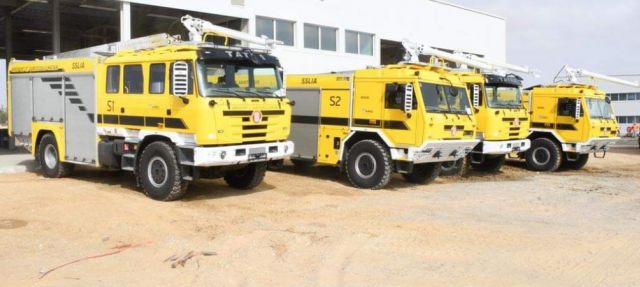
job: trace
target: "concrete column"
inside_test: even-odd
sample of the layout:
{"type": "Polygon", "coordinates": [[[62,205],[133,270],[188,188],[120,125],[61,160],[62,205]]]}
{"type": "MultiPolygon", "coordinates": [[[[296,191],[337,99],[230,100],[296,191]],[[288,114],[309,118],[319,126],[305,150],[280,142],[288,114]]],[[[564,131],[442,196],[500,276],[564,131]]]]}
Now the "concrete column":
{"type": "Polygon", "coordinates": [[[120,4],[120,39],[121,41],[130,40],[131,38],[131,10],[130,3],[123,0],[120,4]]]}
{"type": "Polygon", "coordinates": [[[60,0],[51,0],[52,7],[53,25],[52,29],[53,53],[56,54],[61,52],[61,35],[60,12],[60,0]]]}
{"type": "Polygon", "coordinates": [[[13,57],[13,33],[11,9],[12,8],[6,8],[4,9],[5,23],[5,58],[8,64],[9,60],[13,57]]]}

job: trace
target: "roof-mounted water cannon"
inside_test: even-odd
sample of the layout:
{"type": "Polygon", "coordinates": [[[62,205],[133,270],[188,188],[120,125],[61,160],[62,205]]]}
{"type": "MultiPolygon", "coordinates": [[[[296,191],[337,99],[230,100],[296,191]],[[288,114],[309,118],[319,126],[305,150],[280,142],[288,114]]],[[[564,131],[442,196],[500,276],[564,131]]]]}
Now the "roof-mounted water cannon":
{"type": "Polygon", "coordinates": [[[451,53],[433,48],[422,44],[418,44],[407,41],[403,41],[403,45],[406,51],[405,57],[405,61],[410,62],[419,62],[419,55],[425,55],[434,56],[446,60],[470,67],[493,72],[502,71],[529,74],[534,75],[536,78],[540,76],[533,70],[527,67],[510,64],[478,57],[474,55],[459,53],[451,53]]]}
{"type": "Polygon", "coordinates": [[[566,64],[558,73],[554,79],[554,82],[557,82],[558,76],[563,72],[561,71],[565,71],[568,77],[569,82],[574,83],[579,83],[578,78],[580,77],[585,78],[590,78],[596,80],[601,80],[613,83],[635,87],[640,87],[640,83],[625,80],[614,77],[596,73],[592,72],[582,69],[574,68],[566,64]]]}
{"type": "Polygon", "coordinates": [[[223,27],[215,25],[208,21],[193,17],[189,15],[186,15],[181,18],[181,21],[184,26],[189,32],[190,41],[198,42],[202,42],[205,34],[213,34],[220,36],[234,39],[262,46],[268,49],[274,49],[276,45],[283,44],[283,42],[266,38],[267,37],[257,37],[246,33],[223,27]]]}

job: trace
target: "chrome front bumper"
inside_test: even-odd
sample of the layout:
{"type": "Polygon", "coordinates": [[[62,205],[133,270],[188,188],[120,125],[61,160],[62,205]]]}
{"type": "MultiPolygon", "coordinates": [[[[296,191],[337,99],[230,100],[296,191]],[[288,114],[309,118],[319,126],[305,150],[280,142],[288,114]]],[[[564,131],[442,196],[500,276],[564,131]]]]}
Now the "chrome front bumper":
{"type": "Polygon", "coordinates": [[[294,143],[291,141],[279,142],[255,144],[227,146],[219,147],[194,147],[193,152],[192,165],[201,167],[220,166],[225,166],[248,163],[269,161],[282,159],[292,154],[294,150],[294,143]]]}
{"type": "Polygon", "coordinates": [[[416,164],[425,163],[455,161],[465,156],[472,151],[479,141],[480,140],[459,140],[437,141],[433,141],[427,142],[418,148],[411,147],[406,149],[396,148],[391,149],[392,159],[397,160],[409,161],[416,164]]]}

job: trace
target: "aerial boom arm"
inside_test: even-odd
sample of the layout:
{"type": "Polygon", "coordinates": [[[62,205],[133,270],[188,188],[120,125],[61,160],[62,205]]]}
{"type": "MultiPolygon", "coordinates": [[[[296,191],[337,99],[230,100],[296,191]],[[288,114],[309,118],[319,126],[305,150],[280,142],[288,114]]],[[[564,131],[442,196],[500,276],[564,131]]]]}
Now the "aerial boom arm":
{"type": "Polygon", "coordinates": [[[513,72],[531,74],[536,75],[534,71],[529,68],[491,60],[471,55],[466,55],[459,53],[451,53],[420,44],[412,43],[408,41],[403,41],[403,45],[407,53],[405,56],[405,60],[413,62],[419,62],[419,55],[429,55],[433,56],[457,63],[466,65],[474,68],[493,71],[504,70],[513,72]]]}
{"type": "Polygon", "coordinates": [[[588,71],[587,70],[574,68],[566,64],[563,68],[567,73],[571,82],[578,82],[576,77],[588,77],[594,79],[601,80],[628,86],[635,87],[640,87],[640,84],[637,82],[633,82],[609,76],[588,71]]]}
{"type": "Polygon", "coordinates": [[[281,44],[283,42],[265,38],[267,37],[257,37],[246,33],[223,27],[215,25],[208,21],[193,17],[189,15],[181,17],[181,21],[184,26],[189,32],[190,41],[202,42],[204,33],[213,33],[217,35],[226,37],[254,44],[263,46],[269,49],[273,49],[277,44],[281,44]]]}

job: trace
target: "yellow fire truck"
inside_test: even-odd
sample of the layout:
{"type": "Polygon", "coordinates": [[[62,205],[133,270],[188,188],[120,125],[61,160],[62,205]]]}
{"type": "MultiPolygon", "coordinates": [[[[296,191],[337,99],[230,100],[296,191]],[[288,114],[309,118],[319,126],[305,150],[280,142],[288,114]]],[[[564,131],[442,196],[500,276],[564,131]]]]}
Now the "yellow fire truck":
{"type": "Polygon", "coordinates": [[[417,58],[420,51],[408,50],[407,62],[376,68],[371,68],[344,73],[305,75],[289,75],[286,80],[288,97],[297,103],[293,109],[291,138],[296,144],[296,150],[290,158],[295,165],[305,167],[318,163],[340,167],[355,187],[376,189],[383,188],[389,181],[393,171],[401,173],[407,181],[417,183],[427,182],[438,176],[441,162],[456,160],[467,155],[478,142],[475,137],[476,124],[470,104],[466,87],[459,77],[441,65],[420,63],[417,58]]]}
{"type": "Polygon", "coordinates": [[[190,33],[190,41],[180,41],[175,37],[162,34],[50,56],[43,60],[11,62],[9,68],[9,128],[18,143],[29,148],[40,164],[44,175],[48,177],[61,177],[72,171],[75,164],[134,172],[146,195],[154,199],[168,201],[180,198],[185,192],[189,181],[201,178],[223,178],[232,187],[247,189],[257,186],[263,179],[268,161],[281,159],[293,153],[293,143],[286,140],[289,134],[291,109],[289,100],[284,97],[279,60],[268,52],[277,43],[221,27],[186,15],[181,20],[190,33]],[[223,46],[202,42],[202,34],[212,33],[250,43],[262,45],[267,49],[223,46]]]}
{"type": "Polygon", "coordinates": [[[527,138],[529,126],[528,115],[521,102],[521,78],[513,73],[519,73],[534,74],[529,68],[478,57],[473,55],[446,52],[428,47],[419,47],[419,48],[448,61],[455,65],[460,65],[454,71],[459,75],[471,93],[471,100],[477,122],[477,136],[480,142],[469,155],[456,161],[444,162],[441,169],[441,175],[463,175],[471,168],[483,172],[494,173],[500,170],[506,159],[506,155],[515,152],[523,152],[529,148],[530,142],[527,138]]]}
{"type": "Polygon", "coordinates": [[[522,152],[528,150],[530,146],[530,140],[528,139],[529,119],[528,114],[521,101],[521,78],[513,74],[491,74],[471,72],[462,72],[461,77],[472,92],[472,104],[475,109],[474,113],[478,123],[477,135],[480,142],[468,156],[455,162],[449,162],[443,163],[441,175],[464,175],[471,168],[478,171],[490,173],[495,173],[499,171],[506,161],[506,156],[511,153],[522,152]]]}
{"type": "Polygon", "coordinates": [[[618,132],[618,124],[611,108],[610,101],[605,92],[590,84],[578,83],[577,77],[584,77],[637,87],[639,84],[599,74],[580,69],[564,66],[562,70],[567,73],[568,82],[528,88],[523,97],[525,105],[531,114],[531,126],[529,138],[532,142],[530,150],[520,155],[525,159],[529,169],[537,171],[554,171],[561,167],[572,169],[580,169],[586,165],[590,152],[596,157],[604,157],[609,146],[616,141],[618,132]]]}

